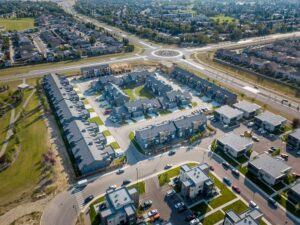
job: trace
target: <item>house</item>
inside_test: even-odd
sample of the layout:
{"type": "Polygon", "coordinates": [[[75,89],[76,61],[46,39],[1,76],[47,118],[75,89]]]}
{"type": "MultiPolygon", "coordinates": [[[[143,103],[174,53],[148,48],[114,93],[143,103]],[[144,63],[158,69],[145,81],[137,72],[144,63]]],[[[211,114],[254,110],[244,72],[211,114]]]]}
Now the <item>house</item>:
{"type": "Polygon", "coordinates": [[[110,82],[104,87],[103,96],[108,103],[113,106],[118,106],[116,107],[123,105],[128,102],[129,102],[130,97],[123,92],[118,86],[110,82]]]}
{"type": "Polygon", "coordinates": [[[217,139],[216,144],[217,144],[217,148],[223,151],[227,154],[230,154],[232,157],[237,158],[244,155],[252,149],[253,143],[250,138],[241,137],[238,135],[232,132],[229,133],[222,137],[217,139]]]}
{"type": "Polygon", "coordinates": [[[142,148],[146,149],[163,144],[169,143],[170,142],[176,138],[176,128],[173,122],[169,121],[162,122],[164,123],[154,125],[144,128],[139,129],[135,131],[135,138],[137,142],[142,148]]]}
{"type": "Polygon", "coordinates": [[[76,165],[82,175],[85,175],[105,168],[110,165],[112,161],[116,156],[115,151],[110,147],[105,147],[106,143],[106,139],[102,134],[98,134],[99,130],[99,127],[88,121],[89,113],[79,101],[73,96],[77,95],[73,90],[72,86],[69,83],[65,76],[54,74],[49,74],[44,77],[44,89],[51,106],[58,122],[62,128],[63,132],[63,137],[68,143],[70,153],[73,155],[76,165]]]}
{"type": "Polygon", "coordinates": [[[287,145],[292,147],[292,148],[296,150],[300,150],[300,128],[298,128],[288,135],[287,141],[287,145]]]}
{"type": "Polygon", "coordinates": [[[254,116],[258,115],[261,111],[261,107],[258,105],[254,103],[251,103],[247,101],[244,100],[234,104],[233,106],[237,109],[243,112],[243,116],[245,119],[249,119],[254,118],[254,116]]]}
{"type": "Polygon", "coordinates": [[[168,92],[166,92],[164,97],[160,97],[159,100],[161,104],[163,109],[167,110],[169,109],[173,109],[179,107],[184,107],[188,106],[191,102],[192,98],[190,94],[187,92],[182,92],[179,90],[173,90],[168,92]]]}
{"type": "Polygon", "coordinates": [[[242,118],[243,116],[243,112],[237,109],[235,109],[229,106],[229,105],[225,105],[215,110],[215,112],[214,117],[219,121],[226,125],[231,126],[237,125],[242,118]]]}
{"type": "Polygon", "coordinates": [[[261,114],[256,116],[254,121],[256,125],[270,132],[273,132],[281,129],[286,124],[287,120],[287,119],[283,117],[272,113],[268,111],[266,111],[261,114]]]}
{"type": "Polygon", "coordinates": [[[135,225],[137,221],[137,209],[139,205],[139,195],[138,191],[134,188],[128,190],[127,187],[122,187],[114,190],[109,190],[105,195],[105,201],[106,206],[105,209],[99,212],[101,220],[101,224],[106,225],[118,225],[122,224],[135,225]]]}
{"type": "Polygon", "coordinates": [[[269,155],[265,153],[259,155],[254,159],[248,163],[248,171],[252,173],[257,177],[266,183],[272,186],[278,183],[284,179],[288,174],[291,170],[291,168],[287,164],[280,160],[277,160],[269,155]]]}
{"type": "Polygon", "coordinates": [[[83,78],[87,78],[98,77],[102,76],[109,75],[111,74],[111,70],[109,65],[108,64],[104,64],[102,65],[86,67],[81,68],[81,73],[83,78]]]}
{"type": "Polygon", "coordinates": [[[211,179],[208,175],[209,170],[209,166],[205,163],[191,169],[189,165],[187,165],[187,164],[180,167],[180,171],[179,178],[181,185],[181,194],[184,198],[188,198],[193,199],[199,195],[201,195],[204,197],[210,196],[212,192],[214,187],[213,181],[211,179]]]}
{"type": "Polygon", "coordinates": [[[263,215],[258,209],[254,208],[249,208],[244,212],[240,214],[239,214],[233,210],[228,210],[230,211],[225,212],[225,217],[223,223],[223,225],[259,225],[260,223],[260,221],[263,215]]]}
{"type": "Polygon", "coordinates": [[[155,76],[147,76],[146,79],[144,87],[151,93],[154,95],[159,96],[164,96],[167,92],[172,91],[172,87],[164,82],[164,81],[157,79],[157,77],[155,76]]]}
{"type": "Polygon", "coordinates": [[[201,113],[196,113],[198,114],[192,114],[187,116],[183,116],[178,118],[173,121],[175,126],[177,130],[177,136],[180,138],[185,137],[189,137],[196,133],[201,132],[205,130],[207,120],[205,115],[201,113]]]}
{"type": "Polygon", "coordinates": [[[288,194],[288,199],[292,201],[292,202],[296,204],[300,204],[300,182],[298,182],[298,183],[294,185],[294,186],[289,189],[288,194]]]}

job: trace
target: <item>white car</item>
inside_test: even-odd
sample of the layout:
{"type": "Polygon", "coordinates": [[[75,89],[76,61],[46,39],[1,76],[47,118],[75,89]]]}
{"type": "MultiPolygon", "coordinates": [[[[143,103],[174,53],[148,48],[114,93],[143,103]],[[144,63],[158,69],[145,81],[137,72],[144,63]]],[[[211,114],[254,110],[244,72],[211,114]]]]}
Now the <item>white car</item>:
{"type": "Polygon", "coordinates": [[[167,198],[168,197],[172,196],[177,193],[173,190],[169,190],[166,194],[167,198]]]}
{"type": "Polygon", "coordinates": [[[151,217],[157,214],[158,212],[158,210],[156,209],[154,209],[152,210],[147,213],[148,217],[151,217]]]}
{"type": "Polygon", "coordinates": [[[250,201],[249,204],[250,207],[254,208],[259,209],[258,205],[253,201],[250,201]]]}
{"type": "Polygon", "coordinates": [[[116,189],[118,187],[115,185],[111,185],[110,184],[109,189],[116,189]]]}
{"type": "Polygon", "coordinates": [[[184,206],[184,203],[183,202],[179,202],[177,203],[173,206],[177,209],[179,209],[179,208],[184,206]]]}

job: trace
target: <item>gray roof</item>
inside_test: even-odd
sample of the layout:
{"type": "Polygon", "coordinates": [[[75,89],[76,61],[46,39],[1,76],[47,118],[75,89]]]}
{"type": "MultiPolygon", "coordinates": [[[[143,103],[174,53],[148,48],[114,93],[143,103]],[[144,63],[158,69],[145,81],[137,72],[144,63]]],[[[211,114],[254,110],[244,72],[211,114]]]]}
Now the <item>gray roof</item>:
{"type": "Polygon", "coordinates": [[[300,196],[300,182],[296,184],[291,188],[292,191],[296,193],[300,196]]]}
{"type": "Polygon", "coordinates": [[[248,146],[253,144],[252,140],[248,138],[242,137],[232,132],[231,132],[227,134],[221,138],[218,138],[218,141],[230,147],[236,151],[238,152],[242,151],[248,146]]]}
{"type": "Polygon", "coordinates": [[[272,113],[268,111],[266,111],[261,114],[255,117],[258,119],[264,122],[266,122],[274,126],[278,126],[279,125],[283,122],[287,121],[287,119],[283,117],[272,113]]]}
{"type": "Polygon", "coordinates": [[[262,108],[258,105],[254,103],[251,103],[247,101],[244,100],[234,104],[233,106],[238,109],[242,110],[242,111],[250,113],[255,112],[260,109],[262,108]]]}
{"type": "Polygon", "coordinates": [[[297,129],[293,131],[293,132],[289,134],[290,136],[296,138],[294,139],[300,140],[300,128],[297,129]]]}
{"type": "Polygon", "coordinates": [[[288,165],[280,160],[277,160],[269,155],[265,153],[258,155],[257,158],[249,162],[250,164],[258,169],[260,169],[272,176],[276,178],[281,176],[286,171],[292,169],[288,165]]]}
{"type": "Polygon", "coordinates": [[[243,112],[237,109],[235,109],[227,105],[225,105],[221,107],[217,109],[216,108],[216,112],[226,117],[232,119],[230,118],[234,118],[242,115],[243,113],[243,112]]]}
{"type": "Polygon", "coordinates": [[[149,127],[144,128],[137,130],[136,131],[136,135],[139,135],[141,138],[146,139],[152,139],[156,137],[160,132],[175,132],[176,130],[176,128],[173,122],[169,121],[165,121],[164,123],[153,125],[149,127]]]}
{"type": "Polygon", "coordinates": [[[111,209],[116,210],[117,210],[126,206],[134,202],[132,200],[127,188],[125,187],[123,187],[107,193],[105,197],[110,206],[111,209]]]}
{"type": "Polygon", "coordinates": [[[235,212],[234,210],[230,210],[226,212],[227,217],[228,217],[233,221],[235,225],[250,225],[248,224],[255,225],[259,225],[259,222],[258,224],[257,220],[262,217],[262,213],[259,210],[255,209],[249,209],[247,210],[241,214],[240,215],[235,212]]]}
{"type": "Polygon", "coordinates": [[[206,123],[207,119],[205,115],[206,114],[200,113],[196,113],[198,114],[192,114],[187,116],[183,116],[176,119],[174,121],[175,126],[179,129],[182,128],[189,127],[194,123],[200,122],[201,124],[206,123]]]}
{"type": "Polygon", "coordinates": [[[211,179],[201,170],[201,165],[196,167],[186,170],[187,168],[186,167],[184,168],[185,172],[184,172],[188,179],[188,182],[186,182],[186,185],[195,185],[206,181],[211,179]]]}

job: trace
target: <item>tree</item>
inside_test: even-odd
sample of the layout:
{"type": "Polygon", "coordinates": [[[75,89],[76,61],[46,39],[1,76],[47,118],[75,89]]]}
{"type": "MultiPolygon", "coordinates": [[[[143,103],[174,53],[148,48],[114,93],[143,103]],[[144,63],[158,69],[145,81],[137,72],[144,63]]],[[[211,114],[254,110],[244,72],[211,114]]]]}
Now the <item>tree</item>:
{"type": "Polygon", "coordinates": [[[300,127],[300,120],[298,118],[294,118],[292,122],[292,128],[295,129],[300,127]]]}
{"type": "Polygon", "coordinates": [[[89,41],[91,45],[95,44],[96,40],[97,39],[93,36],[92,35],[89,39],[89,41]]]}

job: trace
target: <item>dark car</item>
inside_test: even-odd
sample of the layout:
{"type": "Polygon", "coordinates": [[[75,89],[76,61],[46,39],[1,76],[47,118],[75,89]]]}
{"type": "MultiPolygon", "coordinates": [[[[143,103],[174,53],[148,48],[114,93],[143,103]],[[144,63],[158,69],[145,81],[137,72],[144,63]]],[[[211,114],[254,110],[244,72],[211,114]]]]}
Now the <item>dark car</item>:
{"type": "Polygon", "coordinates": [[[197,217],[195,215],[191,213],[192,214],[188,214],[185,218],[185,221],[188,222],[189,222],[197,217]]]}
{"type": "Polygon", "coordinates": [[[106,109],[104,113],[104,115],[107,115],[111,113],[112,111],[112,109],[106,109]]]}
{"type": "Polygon", "coordinates": [[[177,154],[176,153],[176,151],[174,150],[170,150],[168,154],[170,156],[177,154]]]}
{"type": "Polygon", "coordinates": [[[226,169],[228,169],[230,167],[229,163],[225,162],[222,162],[222,166],[226,169]]]}
{"type": "Polygon", "coordinates": [[[238,170],[234,168],[234,169],[231,170],[232,174],[237,177],[241,176],[240,175],[239,171],[238,170]]]}
{"type": "Polygon", "coordinates": [[[127,185],[131,183],[131,180],[124,180],[122,184],[122,186],[123,186],[127,185]]]}
{"type": "Polygon", "coordinates": [[[236,193],[240,194],[241,192],[239,188],[235,185],[233,185],[232,188],[236,193]]]}
{"type": "Polygon", "coordinates": [[[278,202],[274,199],[271,197],[268,199],[268,203],[274,207],[277,208],[278,206],[278,202]]]}
{"type": "Polygon", "coordinates": [[[225,177],[223,178],[223,182],[229,186],[231,186],[232,183],[231,182],[229,178],[225,177]]]}
{"type": "Polygon", "coordinates": [[[94,197],[93,195],[90,195],[84,199],[84,204],[86,204],[95,198],[94,197]]]}
{"type": "Polygon", "coordinates": [[[152,206],[152,201],[151,200],[147,200],[142,204],[142,208],[145,209],[146,209],[152,206]]]}
{"type": "Polygon", "coordinates": [[[179,208],[178,209],[178,213],[181,213],[187,210],[187,209],[186,205],[184,205],[179,208]]]}

